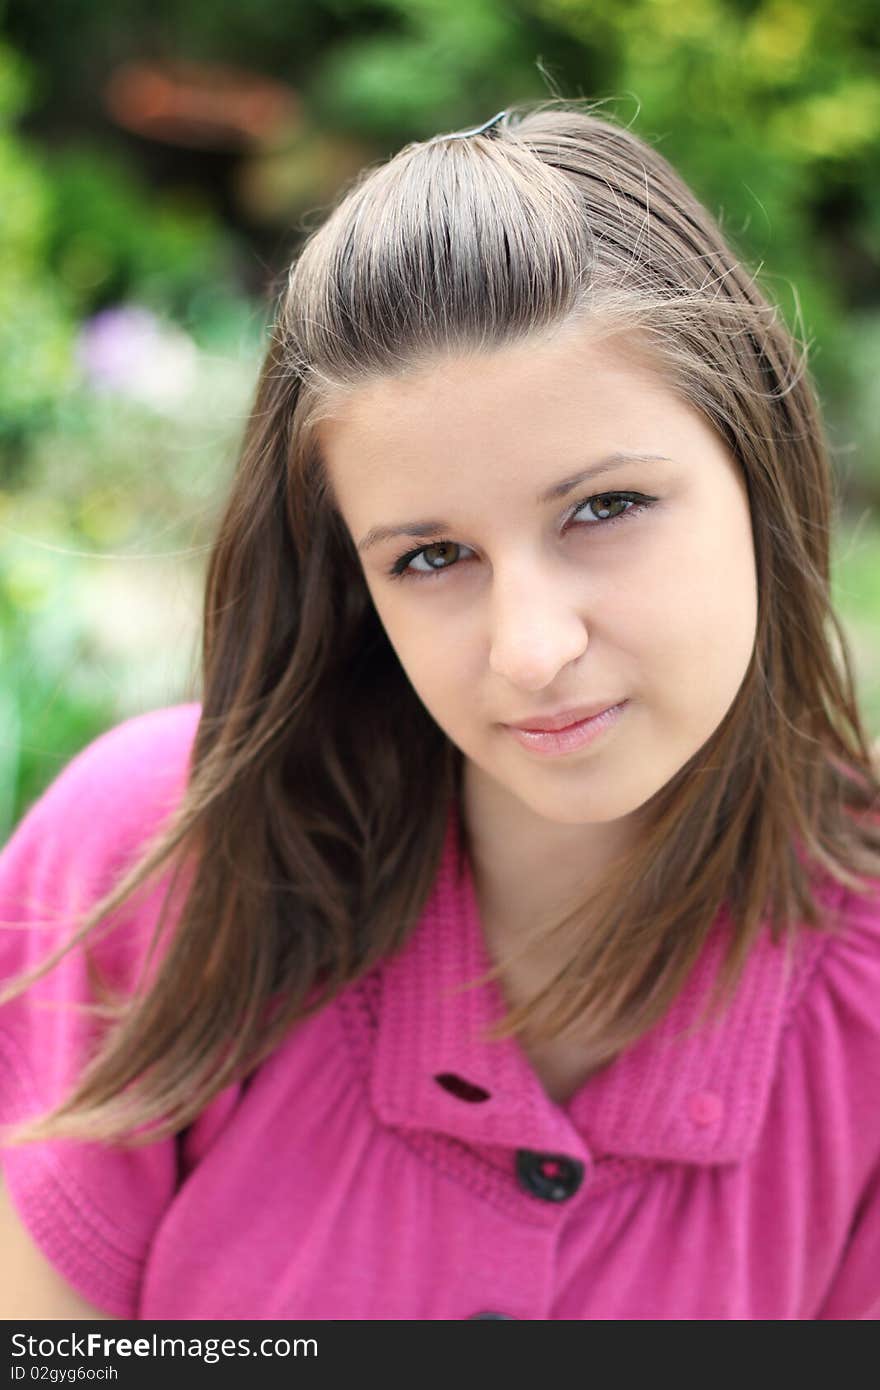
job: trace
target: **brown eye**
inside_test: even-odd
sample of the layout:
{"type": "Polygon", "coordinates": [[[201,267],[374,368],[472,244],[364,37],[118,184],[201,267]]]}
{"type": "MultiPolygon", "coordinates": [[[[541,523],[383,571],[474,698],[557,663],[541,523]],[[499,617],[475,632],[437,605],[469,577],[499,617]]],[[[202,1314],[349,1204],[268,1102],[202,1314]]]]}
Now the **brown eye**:
{"type": "Polygon", "coordinates": [[[610,493],[596,496],[584,505],[589,505],[595,516],[603,520],[610,519],[619,515],[631,505],[621,494],[610,493]]]}
{"type": "Polygon", "coordinates": [[[441,569],[449,567],[450,552],[457,552],[460,547],[455,542],[442,541],[423,548],[420,553],[432,569],[441,569]],[[435,564],[431,552],[439,552],[440,559],[443,563],[435,564]]]}
{"type": "Polygon", "coordinates": [[[441,540],[402,555],[394,563],[389,571],[390,578],[431,578],[438,577],[446,570],[456,567],[462,550],[469,549],[459,543],[448,540],[441,540]]]}

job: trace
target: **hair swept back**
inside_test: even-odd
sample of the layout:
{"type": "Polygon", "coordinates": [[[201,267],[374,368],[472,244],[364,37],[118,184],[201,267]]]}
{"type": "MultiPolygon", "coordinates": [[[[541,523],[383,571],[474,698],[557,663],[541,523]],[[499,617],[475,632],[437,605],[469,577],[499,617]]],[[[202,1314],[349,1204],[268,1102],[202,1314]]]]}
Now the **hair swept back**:
{"type": "Polygon", "coordinates": [[[680,989],[723,903],[732,927],[713,1009],[733,990],[750,947],[768,914],[775,939],[788,939],[797,925],[831,930],[813,892],[820,874],[857,891],[880,872],[879,777],[859,711],[847,642],[830,600],[830,544],[838,501],[807,355],[725,241],[718,226],[659,151],[582,100],[517,104],[485,135],[412,144],[353,180],[302,246],[281,289],[238,465],[207,569],[202,650],[202,707],[183,799],[135,865],[90,911],[66,946],[0,996],[7,1000],[33,981],[164,868],[172,872],[152,944],[168,929],[175,886],[186,882],[161,965],[147,992],[94,1006],[112,1026],[65,1102],[15,1134],[15,1142],[52,1136],[135,1143],[163,1137],[187,1125],[222,1087],[253,1070],[291,1027],[404,942],[435,880],[451,800],[460,791],[461,755],[429,717],[404,675],[377,618],[315,447],[314,424],[335,398],[372,377],[410,371],[448,352],[483,350],[585,321],[641,344],[677,392],[701,411],[733,452],[748,484],[759,587],[758,627],[752,661],[732,707],[707,744],[647,803],[643,839],[551,929],[561,932],[569,963],[530,1003],[510,1012],[496,1030],[546,1038],[576,1027],[601,1060],[609,1060],[658,1021],[680,989]],[[418,784],[432,788],[415,821],[409,792],[418,784]],[[348,718],[350,690],[358,691],[358,719],[348,718]],[[577,930],[588,907],[590,931],[577,930]]]}

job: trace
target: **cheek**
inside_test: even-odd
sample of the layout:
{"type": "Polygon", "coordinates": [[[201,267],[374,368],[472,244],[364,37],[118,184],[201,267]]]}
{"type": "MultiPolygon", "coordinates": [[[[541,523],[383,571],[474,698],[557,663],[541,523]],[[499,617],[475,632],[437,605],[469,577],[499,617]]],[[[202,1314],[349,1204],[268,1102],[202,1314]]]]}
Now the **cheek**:
{"type": "MultiPolygon", "coordinates": [[[[439,611],[431,618],[430,603],[420,603],[408,595],[384,592],[377,599],[377,592],[370,586],[374,605],[387,637],[410,683],[423,703],[438,723],[444,726],[455,713],[456,707],[466,705],[468,673],[466,645],[460,631],[452,641],[444,626],[439,611]]],[[[400,585],[418,585],[419,581],[404,581],[400,585]]]]}
{"type": "Polygon", "coordinates": [[[677,539],[661,556],[652,558],[650,582],[640,585],[641,599],[630,596],[628,629],[634,644],[634,656],[642,663],[655,691],[668,693],[671,708],[681,711],[705,710],[720,719],[733,699],[746,672],[753,651],[757,620],[757,587],[751,533],[746,519],[743,525],[720,532],[712,528],[677,539]]]}
{"type": "Polygon", "coordinates": [[[384,584],[379,592],[373,584],[368,584],[375,609],[388,639],[404,669],[409,672],[411,667],[418,667],[423,648],[430,644],[430,631],[420,627],[413,621],[412,608],[405,600],[401,601],[384,584]]]}

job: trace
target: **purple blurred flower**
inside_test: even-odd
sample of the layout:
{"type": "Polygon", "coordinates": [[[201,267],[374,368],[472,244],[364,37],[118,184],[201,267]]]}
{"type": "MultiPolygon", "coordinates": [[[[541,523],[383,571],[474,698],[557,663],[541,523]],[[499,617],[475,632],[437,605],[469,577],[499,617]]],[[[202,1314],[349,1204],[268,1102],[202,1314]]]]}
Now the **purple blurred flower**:
{"type": "Polygon", "coordinates": [[[195,373],[197,350],[191,339],[176,326],[164,323],[151,311],[143,306],[132,304],[108,307],[84,322],[79,332],[76,349],[77,360],[89,383],[96,391],[117,393],[160,407],[180,399],[191,385],[195,373]]]}

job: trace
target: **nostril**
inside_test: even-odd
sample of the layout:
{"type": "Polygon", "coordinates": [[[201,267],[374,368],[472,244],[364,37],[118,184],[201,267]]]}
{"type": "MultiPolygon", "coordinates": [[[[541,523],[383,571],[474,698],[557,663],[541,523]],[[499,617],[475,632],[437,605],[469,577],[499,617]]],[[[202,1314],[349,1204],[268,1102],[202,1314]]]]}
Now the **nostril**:
{"type": "Polygon", "coordinates": [[[447,1091],[462,1100],[473,1103],[484,1102],[490,1098],[490,1093],[483,1088],[453,1073],[444,1073],[435,1075],[434,1080],[447,1091]]]}

